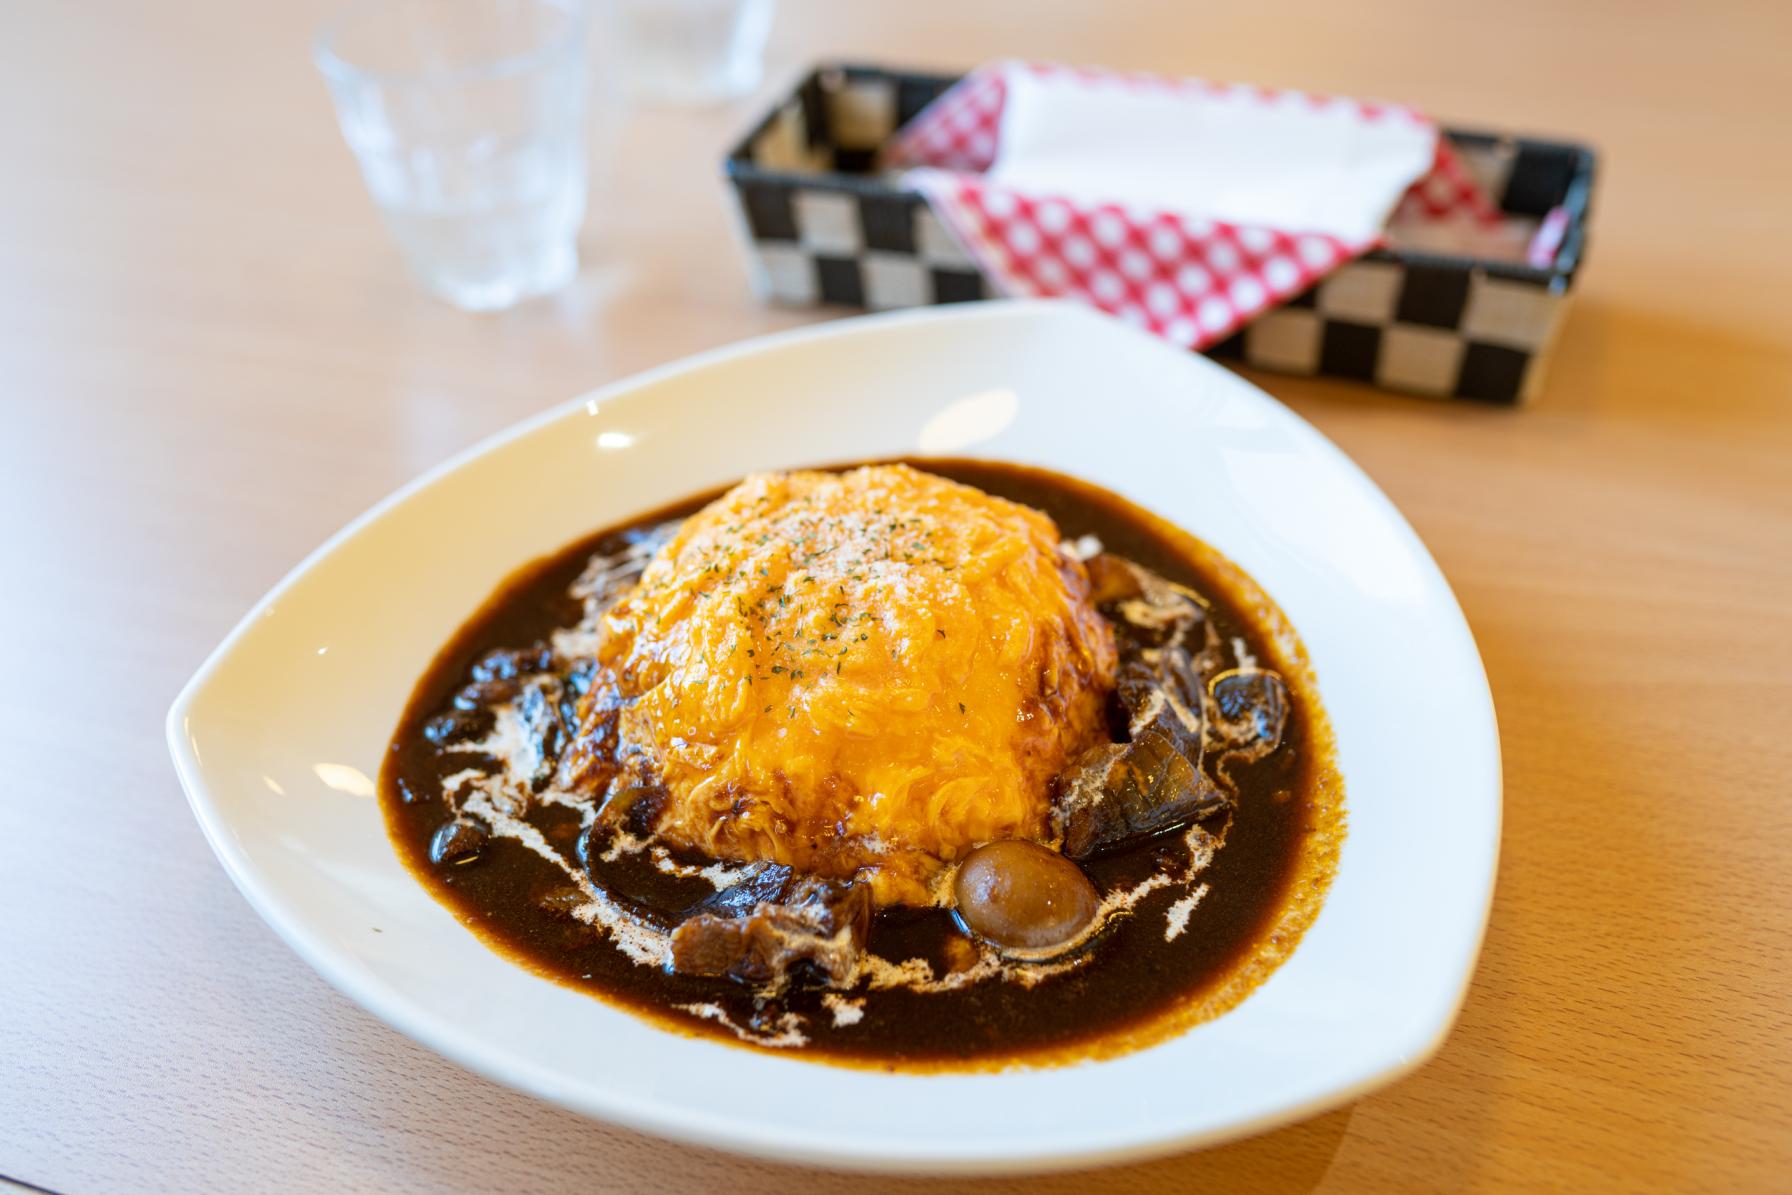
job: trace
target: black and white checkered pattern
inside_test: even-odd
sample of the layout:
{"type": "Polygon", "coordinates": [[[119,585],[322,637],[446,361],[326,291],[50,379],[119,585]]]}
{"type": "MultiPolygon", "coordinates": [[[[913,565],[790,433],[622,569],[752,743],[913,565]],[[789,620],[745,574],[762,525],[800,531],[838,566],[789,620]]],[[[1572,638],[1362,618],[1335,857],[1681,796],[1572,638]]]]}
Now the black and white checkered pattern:
{"type": "MultiPolygon", "coordinates": [[[[1540,216],[1561,205],[1571,218],[1555,267],[1546,269],[1408,251],[1377,250],[1335,271],[1317,286],[1210,349],[1211,355],[1281,372],[1354,378],[1391,390],[1500,403],[1524,402],[1535,394],[1574,271],[1582,255],[1595,158],[1583,147],[1447,130],[1466,167],[1509,214],[1540,216]]],[[[877,147],[954,81],[955,77],[904,74],[863,67],[827,67],[814,72],[743,140],[726,162],[745,224],[754,289],[766,300],[794,305],[839,304],[878,310],[982,299],[992,291],[976,266],[947,234],[922,197],[875,173],[877,147]]]]}
{"type": "Polygon", "coordinates": [[[769,300],[798,305],[833,303],[878,310],[979,299],[988,294],[981,272],[949,236],[922,199],[908,194],[876,195],[821,186],[794,188],[742,181],[739,192],[752,244],[751,263],[756,291],[769,300]]]}
{"type": "Polygon", "coordinates": [[[1279,372],[1346,377],[1409,393],[1510,403],[1528,399],[1541,379],[1540,361],[1550,345],[1565,294],[1529,281],[1494,275],[1483,269],[1392,260],[1393,254],[1380,254],[1343,266],[1311,290],[1252,322],[1243,331],[1211,349],[1212,355],[1279,372]]]}

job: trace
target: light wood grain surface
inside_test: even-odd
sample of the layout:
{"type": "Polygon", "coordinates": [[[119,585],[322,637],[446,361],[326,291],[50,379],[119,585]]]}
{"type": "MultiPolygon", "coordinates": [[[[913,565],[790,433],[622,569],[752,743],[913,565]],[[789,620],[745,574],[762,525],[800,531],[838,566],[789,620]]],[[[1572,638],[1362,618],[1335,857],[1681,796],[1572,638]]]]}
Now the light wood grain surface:
{"type": "MultiPolygon", "coordinates": [[[[163,747],[160,719],[179,685],[251,603],[318,542],[384,493],[478,438],[573,393],[687,353],[817,317],[756,307],[728,228],[717,158],[762,100],[699,113],[604,111],[592,142],[606,170],[585,229],[586,269],[563,296],[489,318],[456,313],[414,290],[375,219],[305,52],[328,3],[14,1],[0,7],[0,751],[0,1175],[61,1191],[294,1189],[836,1192],[911,1188],[679,1149],[561,1112],[474,1078],[382,1026],[329,988],[262,925],[213,860],[184,804],[163,747]]],[[[988,1191],[1619,1189],[1785,1190],[1792,1162],[1792,520],[1792,102],[1784,81],[1792,8],[1530,1],[1448,10],[1415,0],[1178,5],[784,2],[773,41],[775,82],[822,55],[946,67],[1012,53],[1405,99],[1455,122],[1584,137],[1604,153],[1589,264],[1542,400],[1519,413],[1384,396],[1347,384],[1257,378],[1350,452],[1408,514],[1455,586],[1484,653],[1502,724],[1508,794],[1500,881],[1484,956],[1458,1026],[1438,1058],[1406,1081],[1315,1120],[1215,1150],[1127,1169],[986,1185],[988,1191]]],[[[979,1184],[915,1180],[912,1190],[968,1190],[979,1184]]]]}

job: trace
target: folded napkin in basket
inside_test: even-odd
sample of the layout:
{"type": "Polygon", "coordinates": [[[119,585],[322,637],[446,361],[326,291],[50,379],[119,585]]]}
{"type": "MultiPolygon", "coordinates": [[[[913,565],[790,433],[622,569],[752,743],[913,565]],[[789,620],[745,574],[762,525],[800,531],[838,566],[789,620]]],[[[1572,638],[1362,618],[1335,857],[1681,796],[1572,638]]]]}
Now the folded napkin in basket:
{"type": "Polygon", "coordinates": [[[1498,226],[1499,213],[1472,180],[1434,124],[1405,106],[1041,64],[1002,62],[974,70],[909,123],[886,150],[885,165],[900,168],[997,288],[1011,295],[1075,297],[1192,349],[1216,343],[1261,313],[1303,292],[1332,270],[1384,242],[1390,219],[1474,230],[1498,226]]]}

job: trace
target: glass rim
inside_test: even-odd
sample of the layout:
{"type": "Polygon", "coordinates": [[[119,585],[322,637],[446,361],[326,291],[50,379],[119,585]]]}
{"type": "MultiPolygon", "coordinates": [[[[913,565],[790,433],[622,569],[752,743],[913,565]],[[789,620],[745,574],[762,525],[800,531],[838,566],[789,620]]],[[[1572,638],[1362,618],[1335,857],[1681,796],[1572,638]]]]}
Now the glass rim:
{"type": "Polygon", "coordinates": [[[590,9],[587,0],[529,0],[539,7],[557,9],[567,14],[567,26],[528,50],[442,69],[403,71],[373,69],[356,64],[337,52],[336,43],[348,24],[358,16],[377,7],[394,4],[395,0],[353,0],[327,18],[312,37],[312,59],[318,70],[331,80],[357,80],[397,86],[414,85],[437,85],[488,80],[524,74],[549,61],[582,39],[587,28],[590,9]]]}

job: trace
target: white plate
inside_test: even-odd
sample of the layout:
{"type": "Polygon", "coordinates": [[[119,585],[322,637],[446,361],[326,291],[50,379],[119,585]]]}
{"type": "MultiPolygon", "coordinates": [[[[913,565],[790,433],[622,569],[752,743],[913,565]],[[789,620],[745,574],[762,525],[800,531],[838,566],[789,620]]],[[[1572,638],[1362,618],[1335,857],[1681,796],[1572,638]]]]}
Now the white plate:
{"type": "Polygon", "coordinates": [[[483,1075],[570,1108],[668,1137],[784,1159],[865,1168],[953,1171],[1046,1170],[1204,1145],[1314,1113],[1407,1073],[1435,1051],[1452,1022],[1474,965],[1491,895],[1501,817],[1497,733],[1482,666],[1452,593],[1413,532],[1366,476],[1307,424],[1227,370],[1076,307],[1019,302],[848,320],[711,353],[603,389],[492,439],[420,479],[343,530],[269,594],[201,668],[170,709],[168,733],[175,764],[206,836],[241,892],[286,941],[335,986],[394,1027],[483,1075]],[[1163,1044],[1116,1060],[1059,1069],[960,1075],[888,1075],[837,1068],[667,1033],[590,997],[538,978],[490,953],[403,869],[388,842],[372,789],[385,744],[413,684],[436,650],[510,570],[599,526],[757,469],[918,452],[990,456],[1047,465],[1109,487],[1198,534],[1247,569],[1284,609],[1307,644],[1339,742],[1350,828],[1330,898],[1292,958],[1235,1011],[1163,1044]]]}

